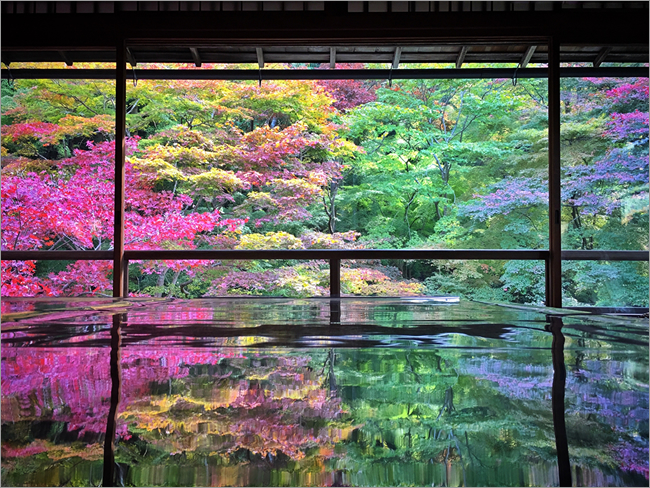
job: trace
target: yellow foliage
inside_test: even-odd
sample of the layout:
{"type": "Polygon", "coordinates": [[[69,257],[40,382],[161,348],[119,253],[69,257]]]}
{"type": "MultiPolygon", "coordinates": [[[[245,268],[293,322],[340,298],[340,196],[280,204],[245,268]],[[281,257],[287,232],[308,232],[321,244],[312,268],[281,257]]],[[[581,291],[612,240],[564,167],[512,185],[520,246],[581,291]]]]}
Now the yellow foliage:
{"type": "Polygon", "coordinates": [[[300,239],[286,232],[269,232],[265,234],[259,234],[255,233],[242,235],[240,243],[235,249],[305,249],[300,239]]]}
{"type": "Polygon", "coordinates": [[[236,190],[244,188],[247,185],[231,171],[227,171],[217,168],[212,168],[207,172],[195,175],[189,175],[186,179],[195,184],[198,190],[203,190],[232,192],[236,190]]]}
{"type": "Polygon", "coordinates": [[[136,169],[146,172],[150,172],[155,174],[155,180],[178,180],[182,181],[186,179],[185,175],[177,168],[168,162],[160,158],[150,159],[146,159],[132,158],[130,161],[136,169]]]}

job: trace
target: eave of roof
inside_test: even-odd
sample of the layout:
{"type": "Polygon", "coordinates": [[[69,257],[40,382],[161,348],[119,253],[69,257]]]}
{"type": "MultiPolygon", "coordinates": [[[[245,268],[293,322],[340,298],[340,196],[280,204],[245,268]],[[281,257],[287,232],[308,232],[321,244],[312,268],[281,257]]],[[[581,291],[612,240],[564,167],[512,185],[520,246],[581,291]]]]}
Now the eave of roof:
{"type": "Polygon", "coordinates": [[[330,61],[331,48],[335,49],[338,62],[392,62],[397,47],[401,50],[400,63],[457,62],[464,49],[464,63],[485,63],[520,62],[530,46],[536,46],[529,63],[547,62],[546,44],[551,37],[561,45],[560,62],[593,62],[606,50],[606,62],[647,63],[649,28],[646,16],[635,10],[600,10],[568,10],[541,12],[455,12],[393,13],[289,12],[125,12],[110,14],[74,14],[2,15],[2,61],[6,63],[51,61],[80,62],[110,62],[115,60],[115,49],[123,40],[137,62],[195,63],[197,58],[206,63],[249,63],[258,61],[258,49],[263,49],[265,63],[321,63],[330,61]]]}

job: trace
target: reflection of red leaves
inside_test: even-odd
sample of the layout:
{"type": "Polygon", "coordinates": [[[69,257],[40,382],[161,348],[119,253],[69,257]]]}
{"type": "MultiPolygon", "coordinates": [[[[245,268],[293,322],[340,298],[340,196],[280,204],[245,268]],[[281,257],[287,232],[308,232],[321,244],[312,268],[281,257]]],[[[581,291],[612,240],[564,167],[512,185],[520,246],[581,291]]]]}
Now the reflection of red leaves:
{"type": "MultiPolygon", "coordinates": [[[[347,437],[353,428],[345,422],[336,427],[343,414],[340,399],[331,397],[328,389],[322,387],[320,375],[310,366],[311,357],[241,355],[240,350],[228,348],[218,352],[202,349],[181,349],[157,343],[155,347],[128,347],[121,352],[122,395],[117,434],[124,440],[131,436],[127,424],[138,428],[142,439],[170,452],[197,449],[200,432],[223,436],[216,450],[225,455],[242,448],[264,456],[281,452],[294,459],[303,459],[306,449],[323,446],[322,456],[333,456],[332,444],[347,437]],[[192,396],[152,394],[152,385],[169,383],[173,380],[187,384],[192,396]],[[206,371],[212,381],[206,388],[200,371],[206,371]],[[197,379],[204,387],[191,387],[197,379]],[[167,434],[161,438],[157,433],[162,430],[167,434]],[[212,371],[217,366],[221,372],[212,371]]],[[[3,421],[42,420],[65,422],[68,432],[78,431],[79,435],[101,435],[106,427],[111,384],[108,358],[100,350],[77,348],[55,350],[3,347],[2,390],[3,421]]],[[[3,456],[18,457],[31,455],[51,449],[38,443],[9,451],[3,442],[3,456]]],[[[138,314],[133,318],[148,323],[152,318],[146,314],[138,314]]],[[[79,311],[70,311],[70,321],[79,311]]]]}
{"type": "Polygon", "coordinates": [[[2,443],[1,449],[2,449],[2,458],[23,457],[32,456],[47,451],[48,447],[45,441],[40,439],[38,439],[25,446],[11,446],[6,443],[2,443]]]}
{"type": "MultiPolygon", "coordinates": [[[[16,422],[23,420],[48,420],[66,422],[68,431],[79,430],[80,439],[87,432],[99,435],[105,431],[109,405],[111,386],[109,361],[103,350],[78,348],[52,350],[27,348],[2,347],[2,403],[3,421],[16,422]]],[[[178,354],[176,349],[158,345],[155,350],[148,348],[133,348],[122,350],[122,403],[127,404],[149,394],[152,383],[187,377],[190,367],[199,364],[216,364],[225,359],[239,357],[240,353],[232,349],[223,353],[216,353],[203,350],[191,350],[178,354]]],[[[118,424],[120,436],[129,436],[125,422],[118,424]]],[[[74,319],[76,312],[68,312],[68,320],[74,319]]],[[[66,312],[60,312],[59,319],[66,317],[66,312]]]]}

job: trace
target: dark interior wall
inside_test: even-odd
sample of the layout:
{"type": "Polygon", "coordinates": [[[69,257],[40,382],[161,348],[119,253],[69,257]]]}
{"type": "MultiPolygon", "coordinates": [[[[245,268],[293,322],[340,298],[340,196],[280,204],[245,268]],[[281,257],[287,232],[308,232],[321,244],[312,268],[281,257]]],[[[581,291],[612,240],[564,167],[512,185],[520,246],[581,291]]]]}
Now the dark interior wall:
{"type": "Polygon", "coordinates": [[[59,49],[106,49],[114,51],[119,36],[137,42],[144,39],[177,44],[203,42],[257,43],[262,46],[282,43],[309,44],[316,42],[410,43],[479,41],[483,40],[509,42],[515,39],[531,40],[553,37],[562,44],[648,46],[648,2],[6,2],[2,1],[2,50],[59,49]]]}

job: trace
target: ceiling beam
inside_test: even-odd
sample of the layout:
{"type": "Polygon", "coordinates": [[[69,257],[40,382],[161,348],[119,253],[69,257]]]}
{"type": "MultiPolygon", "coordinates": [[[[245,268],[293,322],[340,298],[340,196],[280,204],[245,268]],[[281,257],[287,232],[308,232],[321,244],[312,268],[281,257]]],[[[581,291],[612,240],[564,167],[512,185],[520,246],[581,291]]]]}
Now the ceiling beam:
{"type": "Polygon", "coordinates": [[[330,47],[330,68],[333,69],[336,67],[336,47],[330,47]]]}
{"type": "Polygon", "coordinates": [[[392,69],[398,69],[401,55],[402,49],[401,47],[396,47],[395,50],[392,65],[392,69]]]}
{"type": "Polygon", "coordinates": [[[533,46],[529,46],[525,53],[520,62],[520,68],[526,68],[527,65],[530,61],[537,47],[536,45],[531,45],[533,46]]]}
{"type": "MultiPolygon", "coordinates": [[[[394,79],[483,79],[512,78],[516,75],[518,79],[531,78],[543,79],[548,77],[548,70],[544,68],[466,68],[462,69],[401,69],[392,73],[389,69],[312,70],[278,70],[272,69],[261,71],[262,80],[317,80],[321,79],[360,80],[378,79],[385,80],[390,76],[394,79]]],[[[139,79],[170,80],[259,80],[261,74],[254,70],[227,69],[223,70],[173,70],[139,69],[132,72],[139,79]]],[[[115,69],[0,69],[0,78],[6,79],[115,79],[115,69]]],[[[560,76],[564,78],[585,77],[648,77],[648,68],[610,67],[603,68],[560,68],[560,76]]]]}
{"type": "Polygon", "coordinates": [[[468,46],[462,46],[459,54],[456,60],[456,69],[460,69],[463,63],[468,50],[468,46]]]}
{"type": "Polygon", "coordinates": [[[596,68],[600,67],[601,64],[605,59],[612,49],[611,47],[603,47],[593,62],[593,67],[596,68]]]}
{"type": "Polygon", "coordinates": [[[202,61],[198,52],[198,48],[190,47],[189,49],[191,53],[196,67],[201,67],[202,65],[202,61]]]}
{"type": "Polygon", "coordinates": [[[258,65],[260,69],[264,68],[264,62],[263,49],[260,47],[258,47],[254,49],[256,49],[257,59],[258,65]]]}

